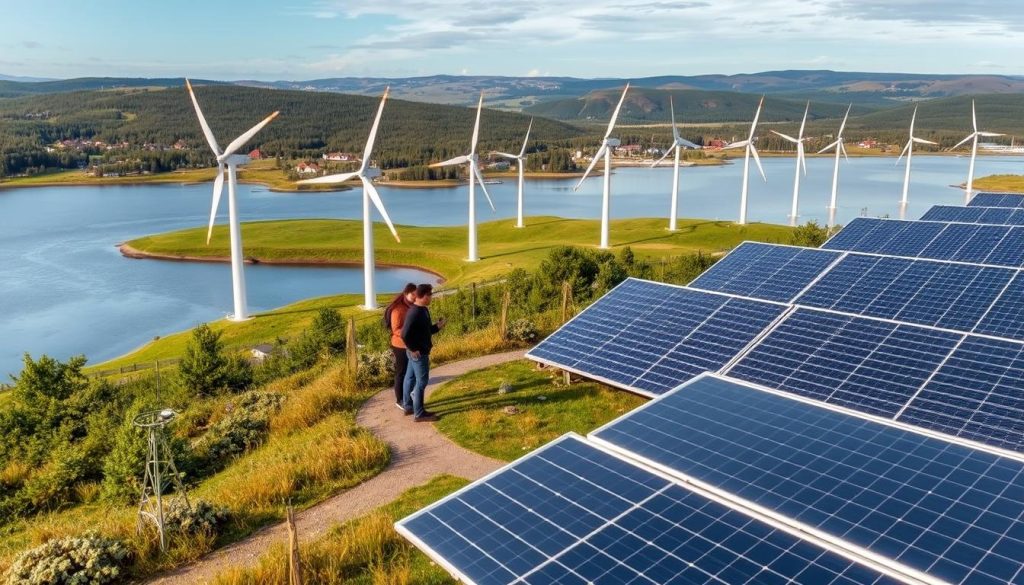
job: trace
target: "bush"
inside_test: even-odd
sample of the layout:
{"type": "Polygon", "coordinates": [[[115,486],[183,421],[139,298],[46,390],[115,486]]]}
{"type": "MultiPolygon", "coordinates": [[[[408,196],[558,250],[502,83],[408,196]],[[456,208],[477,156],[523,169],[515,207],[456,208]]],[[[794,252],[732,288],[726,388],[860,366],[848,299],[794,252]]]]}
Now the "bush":
{"type": "Polygon", "coordinates": [[[179,373],[185,386],[199,394],[209,396],[227,390],[237,391],[242,390],[252,382],[252,372],[248,362],[238,356],[228,357],[224,355],[220,332],[215,332],[204,324],[195,328],[179,364],[179,373]]]}
{"type": "Polygon", "coordinates": [[[359,388],[371,388],[388,385],[394,379],[394,371],[393,354],[389,350],[382,352],[364,352],[359,354],[356,379],[356,383],[359,388]]]}
{"type": "Polygon", "coordinates": [[[169,505],[164,515],[165,529],[182,534],[197,534],[216,535],[221,527],[227,522],[230,516],[230,512],[227,508],[215,505],[205,500],[198,500],[189,507],[185,505],[184,499],[178,498],[169,505]]]}
{"type": "Polygon", "coordinates": [[[529,319],[522,318],[512,321],[507,328],[506,336],[506,340],[519,342],[530,343],[536,340],[538,333],[535,323],[529,319]]]}
{"type": "Polygon", "coordinates": [[[269,431],[269,417],[277,411],[284,399],[283,395],[277,393],[252,391],[241,395],[235,400],[226,405],[227,416],[214,423],[204,436],[197,442],[197,449],[206,459],[208,465],[245,452],[261,443],[266,437],[269,431]]]}
{"type": "Polygon", "coordinates": [[[812,220],[800,226],[794,227],[790,243],[795,246],[814,247],[819,247],[825,243],[829,236],[827,228],[819,225],[817,222],[812,220]]]}
{"type": "Polygon", "coordinates": [[[94,533],[87,533],[78,537],[67,537],[53,540],[20,554],[11,567],[6,582],[10,585],[100,585],[120,580],[130,556],[129,550],[119,541],[100,536],[94,533]]]}

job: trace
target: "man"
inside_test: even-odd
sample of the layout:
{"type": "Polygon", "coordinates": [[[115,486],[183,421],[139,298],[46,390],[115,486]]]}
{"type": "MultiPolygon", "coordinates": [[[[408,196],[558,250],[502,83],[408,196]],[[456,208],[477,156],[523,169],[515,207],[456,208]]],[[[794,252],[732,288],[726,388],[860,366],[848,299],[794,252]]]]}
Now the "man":
{"type": "Polygon", "coordinates": [[[424,403],[424,393],[429,377],[429,356],[432,346],[432,335],[444,328],[445,320],[441,319],[436,324],[432,323],[428,307],[432,298],[432,284],[419,284],[416,289],[414,302],[406,314],[401,337],[407,349],[409,361],[403,389],[403,405],[407,414],[413,414],[415,422],[432,422],[439,419],[436,415],[425,410],[424,403]]]}

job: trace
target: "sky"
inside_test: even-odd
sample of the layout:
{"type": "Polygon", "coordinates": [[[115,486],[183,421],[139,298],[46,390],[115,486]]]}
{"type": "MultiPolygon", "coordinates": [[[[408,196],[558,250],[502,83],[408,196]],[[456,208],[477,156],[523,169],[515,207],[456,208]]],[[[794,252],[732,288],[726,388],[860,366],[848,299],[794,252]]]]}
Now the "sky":
{"type": "Polygon", "coordinates": [[[784,69],[820,69],[922,73],[1024,74],[1018,57],[1024,44],[1024,7],[1016,0],[570,0],[482,2],[451,0],[276,0],[220,1],[0,0],[0,74],[56,78],[89,76],[180,77],[217,79],[300,80],[347,76],[400,77],[440,74],[601,77],[748,73],[784,69]]]}

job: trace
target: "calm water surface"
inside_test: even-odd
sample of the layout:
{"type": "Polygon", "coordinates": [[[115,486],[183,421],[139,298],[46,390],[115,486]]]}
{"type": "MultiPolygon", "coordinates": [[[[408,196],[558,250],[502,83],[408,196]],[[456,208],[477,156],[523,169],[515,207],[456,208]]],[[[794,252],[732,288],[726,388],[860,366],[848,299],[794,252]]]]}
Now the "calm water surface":
{"type": "MultiPolygon", "coordinates": [[[[206,224],[211,186],[129,186],[32,188],[0,191],[0,252],[4,262],[0,292],[0,374],[19,370],[22,352],[64,357],[84,352],[94,363],[123,354],[153,338],[223,316],[231,310],[229,265],[130,260],[120,256],[115,244],[143,235],[206,224]]],[[[327,268],[254,265],[246,267],[250,307],[257,312],[315,296],[362,291],[361,268],[327,268]]],[[[863,213],[873,216],[897,214],[903,174],[891,158],[858,158],[842,163],[838,219],[842,224],[863,213]]],[[[326,194],[277,194],[255,186],[241,185],[239,205],[243,221],[300,217],[360,218],[361,206],[359,190],[326,194]]],[[[735,220],[738,212],[741,164],[682,169],[679,216],[735,220]]],[[[461,225],[466,221],[466,187],[413,190],[380,186],[380,192],[396,224],[461,225]]],[[[616,170],[612,180],[612,217],[667,217],[671,168],[632,168],[616,170]]],[[[961,204],[963,192],[949,187],[966,179],[967,158],[916,156],[914,162],[908,218],[918,217],[933,204],[961,204]]],[[[527,183],[526,214],[582,218],[599,218],[601,181],[595,177],[575,193],[569,180],[532,180],[527,183]]],[[[789,210],[793,172],[792,158],[762,159],[769,182],[751,178],[750,220],[784,224],[789,210]]],[[[809,159],[807,176],[803,179],[801,219],[823,221],[831,187],[832,159],[809,159]]],[[[498,211],[493,214],[481,200],[478,215],[482,221],[515,216],[515,181],[488,186],[498,211]]],[[[431,276],[412,269],[379,269],[378,286],[381,291],[395,290],[407,281],[428,281],[431,276]]],[[[977,175],[1024,172],[1024,157],[985,157],[978,160],[977,175]]],[[[482,255],[487,255],[487,241],[480,241],[482,255]]]]}

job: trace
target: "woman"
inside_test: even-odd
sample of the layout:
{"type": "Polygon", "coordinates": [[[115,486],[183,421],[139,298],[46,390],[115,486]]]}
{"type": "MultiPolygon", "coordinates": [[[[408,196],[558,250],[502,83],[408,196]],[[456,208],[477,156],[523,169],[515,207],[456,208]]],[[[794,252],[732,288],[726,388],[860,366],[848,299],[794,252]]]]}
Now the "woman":
{"type": "Polygon", "coordinates": [[[390,344],[394,359],[394,368],[395,372],[394,383],[395,402],[397,407],[404,411],[408,410],[403,403],[403,387],[408,365],[408,358],[405,344],[401,335],[407,313],[415,298],[416,284],[408,283],[386,308],[384,312],[384,319],[385,327],[391,332],[390,344]]]}

